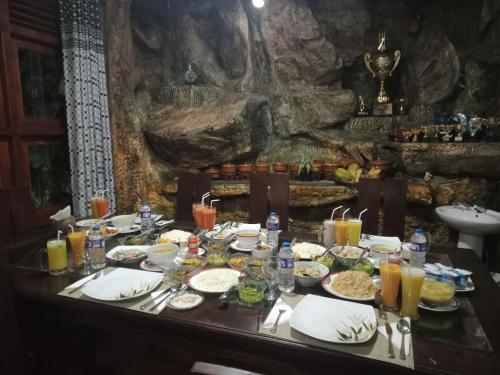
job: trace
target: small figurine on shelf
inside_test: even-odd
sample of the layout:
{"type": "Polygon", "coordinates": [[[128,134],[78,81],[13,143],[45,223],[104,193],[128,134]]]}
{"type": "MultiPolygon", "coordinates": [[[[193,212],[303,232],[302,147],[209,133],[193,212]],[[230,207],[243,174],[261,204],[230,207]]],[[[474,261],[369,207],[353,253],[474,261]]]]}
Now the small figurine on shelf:
{"type": "Polygon", "coordinates": [[[457,130],[456,130],[455,126],[452,125],[451,129],[448,134],[449,138],[449,142],[451,143],[455,142],[455,138],[457,134],[457,130]]]}
{"type": "Polygon", "coordinates": [[[184,83],[188,85],[194,85],[197,83],[198,79],[199,78],[197,73],[196,72],[193,67],[193,64],[189,63],[186,71],[184,74],[184,83]]]}
{"type": "Polygon", "coordinates": [[[368,116],[369,114],[367,109],[366,108],[365,100],[363,96],[359,95],[361,96],[358,96],[359,104],[359,110],[357,114],[359,116],[368,116]]]}
{"type": "Polygon", "coordinates": [[[417,142],[423,142],[426,135],[424,132],[424,131],[421,127],[417,135],[417,142]]]}
{"type": "Polygon", "coordinates": [[[456,133],[454,141],[456,143],[462,143],[463,141],[463,136],[462,138],[463,131],[463,129],[462,125],[457,125],[456,129],[456,133]]]}
{"type": "Polygon", "coordinates": [[[409,142],[411,143],[415,141],[415,134],[413,130],[413,129],[409,132],[408,141],[409,142]]]}
{"type": "Polygon", "coordinates": [[[468,142],[470,141],[472,137],[470,125],[468,120],[463,127],[462,138],[462,142],[468,142]]]}

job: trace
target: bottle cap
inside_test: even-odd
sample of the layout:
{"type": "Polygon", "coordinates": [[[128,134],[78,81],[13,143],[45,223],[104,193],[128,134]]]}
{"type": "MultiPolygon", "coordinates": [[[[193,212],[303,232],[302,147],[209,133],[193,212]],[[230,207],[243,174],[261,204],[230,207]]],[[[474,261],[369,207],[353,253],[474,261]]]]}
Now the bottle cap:
{"type": "Polygon", "coordinates": [[[290,246],[290,242],[286,241],[282,243],[282,247],[284,247],[289,248],[290,246]]]}
{"type": "Polygon", "coordinates": [[[423,229],[419,227],[415,229],[415,232],[418,233],[423,233],[423,229]]]}
{"type": "Polygon", "coordinates": [[[93,231],[99,231],[100,227],[99,225],[94,225],[92,228],[93,231]]]}
{"type": "Polygon", "coordinates": [[[270,215],[277,215],[277,213],[275,211],[271,211],[270,215]]]}

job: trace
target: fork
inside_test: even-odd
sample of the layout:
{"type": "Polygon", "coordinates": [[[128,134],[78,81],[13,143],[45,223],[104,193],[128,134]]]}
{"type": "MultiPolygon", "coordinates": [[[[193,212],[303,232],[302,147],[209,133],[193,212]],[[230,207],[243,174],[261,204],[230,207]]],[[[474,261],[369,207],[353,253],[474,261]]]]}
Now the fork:
{"type": "Polygon", "coordinates": [[[286,310],[284,309],[279,309],[279,313],[273,326],[271,330],[271,333],[274,334],[276,333],[280,318],[282,314],[286,312],[286,310]]]}
{"type": "Polygon", "coordinates": [[[95,273],[94,276],[82,284],[77,287],[72,289],[68,291],[68,294],[72,294],[78,290],[79,290],[87,284],[92,281],[95,280],[101,276],[102,272],[103,271],[99,271],[95,273]]]}

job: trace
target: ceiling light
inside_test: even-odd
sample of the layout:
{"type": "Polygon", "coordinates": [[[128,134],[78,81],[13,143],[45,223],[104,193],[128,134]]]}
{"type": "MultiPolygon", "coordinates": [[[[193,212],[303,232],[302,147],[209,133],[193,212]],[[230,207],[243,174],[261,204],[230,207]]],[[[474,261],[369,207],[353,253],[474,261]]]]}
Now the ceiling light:
{"type": "Polygon", "coordinates": [[[265,5],[265,1],[263,0],[252,0],[252,4],[257,8],[261,8],[265,5]]]}

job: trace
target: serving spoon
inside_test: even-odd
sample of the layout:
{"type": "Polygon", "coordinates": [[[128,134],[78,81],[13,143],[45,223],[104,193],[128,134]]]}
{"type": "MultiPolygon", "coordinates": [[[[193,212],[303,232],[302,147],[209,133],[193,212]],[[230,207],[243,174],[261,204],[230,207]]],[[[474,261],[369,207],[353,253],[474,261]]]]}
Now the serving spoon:
{"type": "Polygon", "coordinates": [[[405,339],[405,334],[409,334],[411,331],[408,321],[403,318],[398,321],[397,326],[397,327],[401,334],[401,344],[400,355],[400,359],[405,360],[406,360],[405,339]]]}

